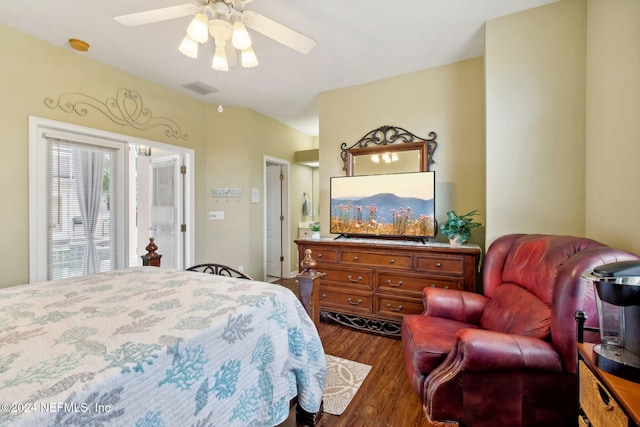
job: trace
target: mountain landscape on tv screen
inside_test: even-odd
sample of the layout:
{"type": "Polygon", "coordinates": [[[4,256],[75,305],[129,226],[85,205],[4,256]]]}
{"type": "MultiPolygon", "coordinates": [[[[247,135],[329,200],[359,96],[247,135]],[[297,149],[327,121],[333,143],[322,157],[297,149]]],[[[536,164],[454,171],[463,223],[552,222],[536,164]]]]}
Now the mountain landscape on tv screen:
{"type": "Polygon", "coordinates": [[[331,233],[342,234],[404,235],[409,236],[433,236],[435,231],[434,210],[434,199],[422,199],[415,197],[401,197],[391,193],[381,193],[364,197],[343,197],[331,199],[331,233]]]}

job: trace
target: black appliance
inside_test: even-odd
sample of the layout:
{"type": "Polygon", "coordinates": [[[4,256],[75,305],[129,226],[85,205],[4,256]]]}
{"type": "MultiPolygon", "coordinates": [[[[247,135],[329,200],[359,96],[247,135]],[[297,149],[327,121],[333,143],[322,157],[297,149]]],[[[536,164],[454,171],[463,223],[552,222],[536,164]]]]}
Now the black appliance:
{"type": "Polygon", "coordinates": [[[599,368],[620,377],[636,382],[640,382],[640,261],[623,261],[603,265],[585,273],[583,277],[593,281],[595,289],[601,340],[601,344],[594,346],[594,358],[599,368]]]}

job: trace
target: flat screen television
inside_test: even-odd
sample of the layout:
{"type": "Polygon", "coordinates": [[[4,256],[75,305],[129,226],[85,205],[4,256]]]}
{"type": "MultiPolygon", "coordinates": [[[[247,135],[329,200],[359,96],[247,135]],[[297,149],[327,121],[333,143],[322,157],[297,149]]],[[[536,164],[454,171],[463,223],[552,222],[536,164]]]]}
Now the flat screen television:
{"type": "Polygon", "coordinates": [[[422,172],[342,177],[332,177],[330,181],[330,233],[348,237],[371,237],[423,239],[436,236],[435,207],[435,172],[422,172]]]}

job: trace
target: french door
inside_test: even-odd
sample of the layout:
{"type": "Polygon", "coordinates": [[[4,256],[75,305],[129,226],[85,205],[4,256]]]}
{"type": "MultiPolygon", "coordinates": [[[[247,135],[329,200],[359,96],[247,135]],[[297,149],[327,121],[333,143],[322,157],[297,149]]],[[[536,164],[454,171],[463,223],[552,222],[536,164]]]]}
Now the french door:
{"type": "Polygon", "coordinates": [[[180,182],[180,155],[175,155],[150,158],[149,164],[150,174],[150,191],[148,196],[149,216],[149,235],[154,237],[156,245],[162,249],[162,266],[169,268],[176,268],[183,267],[182,256],[182,233],[181,229],[182,219],[182,194],[180,182]]]}
{"type": "Polygon", "coordinates": [[[193,257],[193,172],[189,171],[193,155],[192,150],[30,116],[29,147],[29,196],[30,282],[63,278],[137,265],[141,265],[150,237],[154,237],[162,255],[162,267],[182,269],[191,264],[193,257]]]}

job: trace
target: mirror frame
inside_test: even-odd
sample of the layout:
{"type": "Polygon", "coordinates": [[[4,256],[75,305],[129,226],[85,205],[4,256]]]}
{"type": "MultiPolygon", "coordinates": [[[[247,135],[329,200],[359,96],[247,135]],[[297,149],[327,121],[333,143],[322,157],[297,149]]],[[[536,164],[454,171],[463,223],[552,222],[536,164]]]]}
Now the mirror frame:
{"type": "Polygon", "coordinates": [[[382,126],[369,132],[358,141],[349,147],[343,142],[340,147],[341,149],[341,157],[344,163],[343,171],[346,170],[346,176],[353,176],[354,172],[354,164],[355,156],[368,155],[385,152],[419,151],[420,158],[420,162],[419,172],[423,172],[430,171],[430,167],[434,162],[433,155],[437,147],[437,136],[435,132],[430,132],[427,138],[422,138],[402,128],[393,126],[382,126]],[[399,144],[391,146],[395,143],[399,144]]]}

